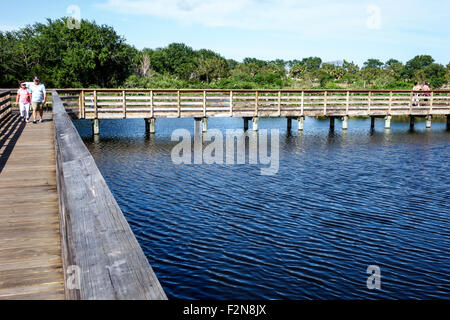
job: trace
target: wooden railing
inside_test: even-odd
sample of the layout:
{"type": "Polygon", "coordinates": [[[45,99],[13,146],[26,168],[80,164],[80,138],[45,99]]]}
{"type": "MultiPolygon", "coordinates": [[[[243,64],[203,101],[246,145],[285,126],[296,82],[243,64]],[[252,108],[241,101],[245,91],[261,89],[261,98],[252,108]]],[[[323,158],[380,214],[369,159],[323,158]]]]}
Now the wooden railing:
{"type": "MultiPolygon", "coordinates": [[[[19,106],[16,102],[16,98],[18,89],[0,89],[0,91],[3,90],[8,91],[10,92],[11,102],[11,108],[14,110],[19,110],[19,106]]],[[[44,110],[48,110],[51,108],[52,104],[52,100],[51,96],[52,91],[47,90],[47,101],[45,107],[44,105],[44,110]]]]}
{"type": "Polygon", "coordinates": [[[166,118],[189,117],[262,117],[329,116],[371,116],[394,115],[417,115],[450,114],[450,90],[443,91],[417,92],[405,90],[372,90],[246,90],[171,90],[167,89],[147,90],[130,89],[126,90],[114,89],[83,89],[76,93],[71,93],[64,99],[67,105],[73,107],[78,104],[78,110],[74,110],[79,118],[90,119],[125,118],[166,118]]]}
{"type": "Polygon", "coordinates": [[[0,90],[0,124],[10,115],[11,111],[11,98],[10,93],[9,91],[5,91],[1,92],[0,90]]]}
{"type": "Polygon", "coordinates": [[[66,299],[77,300],[113,300],[117,299],[134,300],[144,300],[148,299],[163,300],[167,298],[157,278],[147,260],[123,214],[89,152],[69,117],[58,94],[53,92],[53,118],[55,130],[55,145],[60,218],[63,265],[66,278],[66,299]]]}

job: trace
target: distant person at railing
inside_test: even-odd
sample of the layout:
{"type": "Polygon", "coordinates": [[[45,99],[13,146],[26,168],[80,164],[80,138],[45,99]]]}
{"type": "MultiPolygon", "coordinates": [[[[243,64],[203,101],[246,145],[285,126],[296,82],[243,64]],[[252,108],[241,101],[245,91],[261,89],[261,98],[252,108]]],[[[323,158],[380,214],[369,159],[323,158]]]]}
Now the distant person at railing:
{"type": "MultiPolygon", "coordinates": [[[[419,93],[413,93],[413,105],[416,106],[419,104],[419,93]]],[[[422,88],[418,82],[415,82],[414,85],[413,89],[411,90],[416,91],[420,91],[422,88]]]]}
{"type": "MultiPolygon", "coordinates": [[[[428,82],[425,82],[425,83],[421,90],[426,92],[429,91],[427,92],[431,91],[431,89],[428,82]]],[[[429,97],[430,95],[429,93],[425,93],[421,95],[424,95],[422,96],[429,97]]],[[[427,98],[423,100],[427,101],[430,99],[427,98]]]]}
{"type": "Polygon", "coordinates": [[[46,90],[45,86],[41,83],[38,77],[34,77],[34,82],[30,87],[30,91],[32,95],[33,120],[33,123],[36,123],[36,113],[38,110],[40,114],[40,118],[39,122],[42,122],[43,116],[43,107],[45,106],[47,97],[46,90]]]}
{"type": "Polygon", "coordinates": [[[29,122],[29,114],[31,99],[31,94],[29,90],[27,89],[26,84],[25,82],[20,82],[20,87],[17,93],[16,101],[16,105],[19,104],[20,110],[21,119],[27,123],[29,122]]]}

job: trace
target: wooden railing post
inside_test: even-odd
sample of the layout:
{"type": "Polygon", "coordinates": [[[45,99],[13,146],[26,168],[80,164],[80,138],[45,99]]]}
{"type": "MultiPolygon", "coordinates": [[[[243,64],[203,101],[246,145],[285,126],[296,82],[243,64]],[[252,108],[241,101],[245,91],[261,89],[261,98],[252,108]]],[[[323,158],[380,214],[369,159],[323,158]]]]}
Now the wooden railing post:
{"type": "Polygon", "coordinates": [[[430,108],[429,112],[431,115],[433,108],[434,92],[431,92],[430,103],[430,108]]]}
{"type": "Polygon", "coordinates": [[[82,107],[81,112],[81,118],[84,119],[85,119],[85,92],[86,91],[82,90],[81,95],[81,109],[82,107]]]}
{"type": "Polygon", "coordinates": [[[98,119],[98,112],[97,97],[97,92],[98,91],[94,90],[94,118],[97,119],[98,119]]]}
{"type": "Polygon", "coordinates": [[[368,112],[369,116],[371,112],[371,99],[372,93],[373,92],[369,91],[368,96],[368,112]]]}
{"type": "Polygon", "coordinates": [[[79,120],[81,118],[82,108],[82,89],[79,94],[79,98],[78,96],[79,101],[77,102],[79,102],[78,111],[78,116],[79,120]]]}
{"type": "Polygon", "coordinates": [[[177,93],[177,102],[178,114],[178,118],[182,117],[181,116],[181,101],[180,90],[178,90],[177,93]]]}
{"type": "Polygon", "coordinates": [[[82,90],[80,91],[79,100],[79,113],[78,115],[79,119],[83,119],[84,117],[84,90],[82,90]]]}
{"type": "Polygon", "coordinates": [[[122,91],[123,99],[122,104],[123,102],[123,118],[125,119],[127,115],[126,108],[126,92],[124,91],[122,91]]]}
{"type": "Polygon", "coordinates": [[[255,116],[258,116],[258,108],[259,98],[258,91],[256,91],[255,94],[255,116]]]}
{"type": "Polygon", "coordinates": [[[349,109],[350,97],[350,91],[347,91],[346,100],[346,115],[350,114],[349,113],[349,109]]]}
{"type": "Polygon", "coordinates": [[[203,92],[203,116],[206,117],[207,109],[207,95],[205,89],[203,92]]]}
{"type": "Polygon", "coordinates": [[[393,93],[394,92],[390,91],[389,104],[389,111],[388,109],[389,116],[391,113],[392,106],[393,100],[393,93]]]}
{"type": "Polygon", "coordinates": [[[412,113],[413,101],[413,91],[411,91],[410,95],[410,99],[409,103],[410,113],[412,113]]]}
{"type": "Polygon", "coordinates": [[[302,91],[301,96],[301,117],[305,116],[304,115],[304,91],[302,91]]]}
{"type": "Polygon", "coordinates": [[[326,117],[327,111],[327,99],[328,91],[325,91],[324,94],[324,114],[326,117]]]}
{"type": "Polygon", "coordinates": [[[281,91],[278,91],[278,107],[277,105],[278,110],[277,111],[279,112],[277,113],[280,118],[281,114],[281,91]]]}
{"type": "Polygon", "coordinates": [[[233,92],[231,89],[230,94],[230,115],[232,118],[233,114],[233,92]]]}
{"type": "Polygon", "coordinates": [[[154,116],[154,110],[153,95],[153,90],[151,90],[150,93],[150,109],[151,107],[150,113],[150,117],[153,118],[154,116]]]}

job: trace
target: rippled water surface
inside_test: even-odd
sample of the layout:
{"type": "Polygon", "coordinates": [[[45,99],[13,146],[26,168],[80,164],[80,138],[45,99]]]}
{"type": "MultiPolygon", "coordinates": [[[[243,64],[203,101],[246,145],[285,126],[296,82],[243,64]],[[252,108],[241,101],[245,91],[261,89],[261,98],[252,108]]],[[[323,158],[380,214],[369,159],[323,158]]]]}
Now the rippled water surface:
{"type": "MultiPolygon", "coordinates": [[[[433,123],[432,130],[426,130],[424,123],[417,123],[415,132],[409,132],[409,122],[394,122],[390,131],[383,130],[383,121],[377,121],[375,132],[369,132],[370,120],[350,120],[348,132],[342,132],[337,121],[335,134],[329,132],[328,122],[307,118],[302,135],[297,133],[294,121],[292,136],[286,134],[286,119],[260,119],[259,129],[280,129],[280,164],[278,175],[260,176],[260,165],[174,165],[171,160],[171,150],[178,143],[170,141],[173,129],[184,128],[194,133],[194,121],[190,119],[158,119],[155,136],[145,136],[144,120],[105,120],[101,122],[99,139],[92,139],[90,121],[79,121],[75,123],[137,237],[169,298],[174,299],[274,299],[441,298],[450,299],[450,176],[448,162],[450,155],[450,133],[446,131],[444,123],[433,123]],[[378,265],[381,269],[381,290],[367,290],[368,265],[378,265]]],[[[215,129],[243,128],[242,119],[213,119],[207,125],[215,129]]]]}

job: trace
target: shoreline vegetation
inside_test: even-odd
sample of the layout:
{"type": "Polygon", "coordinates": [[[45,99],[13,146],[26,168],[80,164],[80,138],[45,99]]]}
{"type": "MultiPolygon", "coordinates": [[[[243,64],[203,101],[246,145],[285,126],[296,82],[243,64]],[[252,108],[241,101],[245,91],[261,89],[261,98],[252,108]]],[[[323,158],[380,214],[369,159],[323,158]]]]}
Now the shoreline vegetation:
{"type": "Polygon", "coordinates": [[[143,88],[180,89],[184,88],[213,89],[386,89],[412,89],[414,82],[430,82],[432,89],[448,89],[450,82],[450,63],[445,66],[436,63],[430,55],[419,55],[404,63],[394,59],[383,62],[377,59],[368,59],[361,67],[352,62],[346,61],[325,62],[319,57],[308,57],[286,61],[281,59],[266,61],[253,58],[246,58],[241,62],[225,58],[213,51],[207,49],[195,50],[182,43],[173,43],[163,48],[139,50],[128,44],[112,27],[82,20],[79,29],[68,29],[67,24],[67,17],[55,20],[48,19],[46,24],[38,23],[13,32],[0,32],[0,88],[16,87],[20,81],[38,75],[46,87],[71,88],[143,88]]]}

